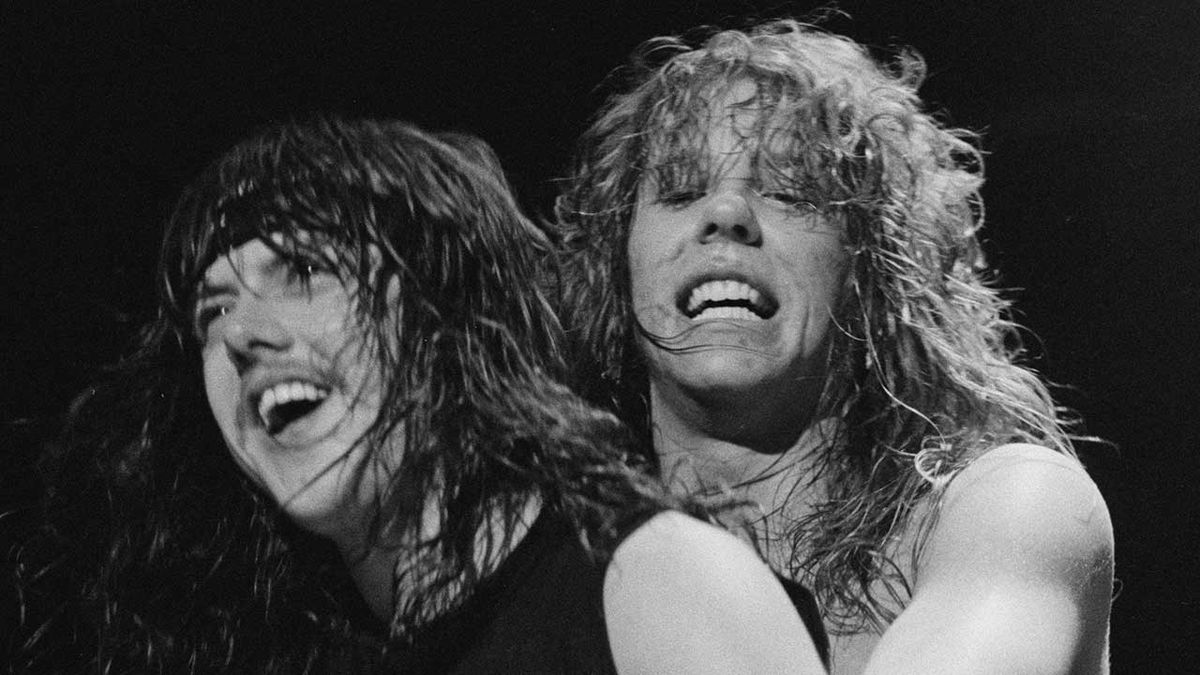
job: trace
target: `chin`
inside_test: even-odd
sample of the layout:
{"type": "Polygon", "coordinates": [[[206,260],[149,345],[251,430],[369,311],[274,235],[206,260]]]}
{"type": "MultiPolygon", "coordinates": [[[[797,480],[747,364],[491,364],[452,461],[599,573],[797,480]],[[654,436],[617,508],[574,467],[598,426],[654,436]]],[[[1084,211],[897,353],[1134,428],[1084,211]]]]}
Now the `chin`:
{"type": "Polygon", "coordinates": [[[350,529],[354,510],[332,489],[322,485],[319,482],[289,500],[280,502],[281,509],[297,525],[314,534],[336,540],[341,539],[350,529]]]}
{"type": "Polygon", "coordinates": [[[354,472],[347,469],[346,461],[340,461],[340,454],[315,452],[284,454],[277,451],[264,454],[258,466],[257,480],[285,515],[306,529],[323,535],[326,523],[337,523],[347,509],[350,484],[354,479],[354,472]]]}
{"type": "Polygon", "coordinates": [[[724,393],[733,394],[751,393],[769,379],[777,370],[767,359],[760,355],[739,350],[717,351],[713,352],[671,356],[685,361],[663,369],[663,378],[675,381],[683,388],[698,392],[724,393]]]}

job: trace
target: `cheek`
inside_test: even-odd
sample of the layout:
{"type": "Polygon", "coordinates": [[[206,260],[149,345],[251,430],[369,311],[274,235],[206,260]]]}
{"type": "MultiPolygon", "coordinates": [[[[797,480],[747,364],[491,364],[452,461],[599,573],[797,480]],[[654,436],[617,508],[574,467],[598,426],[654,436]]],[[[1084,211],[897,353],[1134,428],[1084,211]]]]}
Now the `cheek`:
{"type": "Polygon", "coordinates": [[[645,285],[645,273],[648,253],[645,238],[645,227],[640,225],[636,216],[631,227],[626,252],[632,294],[637,295],[645,285]]]}
{"type": "Polygon", "coordinates": [[[218,347],[206,347],[203,356],[203,370],[206,397],[210,408],[223,433],[229,440],[236,413],[239,395],[239,379],[232,363],[222,348],[218,347]]]}
{"type": "Polygon", "coordinates": [[[835,329],[834,317],[846,292],[849,266],[848,255],[842,246],[817,241],[816,247],[812,245],[794,249],[788,262],[793,271],[792,282],[800,294],[799,305],[804,312],[796,318],[804,323],[805,340],[812,349],[823,343],[829,332],[835,329]]]}
{"type": "Polygon", "coordinates": [[[296,332],[299,341],[303,341],[305,349],[314,351],[321,361],[325,362],[351,384],[360,383],[370,369],[366,364],[373,361],[376,357],[371,334],[358,325],[358,321],[351,304],[339,299],[333,302],[315,303],[307,308],[303,320],[300,325],[304,327],[296,332]]]}
{"type": "Polygon", "coordinates": [[[351,343],[361,338],[362,332],[358,327],[353,307],[343,298],[332,298],[322,302],[315,302],[305,307],[295,332],[299,340],[310,344],[325,346],[351,343]]]}
{"type": "Polygon", "coordinates": [[[820,264],[821,277],[820,281],[822,298],[826,307],[830,313],[834,312],[841,303],[849,286],[849,261],[847,253],[843,249],[839,248],[829,252],[821,258],[820,264]]]}
{"type": "Polygon", "coordinates": [[[634,298],[649,298],[654,296],[656,292],[667,288],[664,278],[668,263],[675,256],[672,252],[676,244],[668,237],[672,230],[671,223],[661,216],[649,217],[639,209],[635,214],[630,227],[629,239],[626,251],[630,278],[631,292],[634,298]]]}
{"type": "Polygon", "coordinates": [[[661,252],[655,248],[656,241],[651,237],[646,237],[646,229],[638,229],[631,232],[628,250],[628,274],[630,302],[634,315],[639,323],[653,333],[671,332],[670,326],[673,319],[672,305],[663,291],[671,287],[664,273],[664,267],[661,252]]]}
{"type": "Polygon", "coordinates": [[[838,305],[847,285],[847,278],[849,267],[849,255],[844,246],[830,237],[819,236],[815,240],[803,243],[795,249],[791,257],[792,265],[796,265],[796,261],[803,261],[801,265],[794,267],[800,272],[801,278],[797,280],[808,290],[811,303],[832,311],[838,305]]]}
{"type": "Polygon", "coordinates": [[[228,358],[222,347],[206,349],[203,355],[203,370],[206,398],[211,412],[225,442],[226,448],[241,471],[258,484],[263,485],[261,472],[254,458],[244,450],[244,443],[240,435],[238,421],[238,410],[241,395],[240,380],[232,363],[228,358]]]}

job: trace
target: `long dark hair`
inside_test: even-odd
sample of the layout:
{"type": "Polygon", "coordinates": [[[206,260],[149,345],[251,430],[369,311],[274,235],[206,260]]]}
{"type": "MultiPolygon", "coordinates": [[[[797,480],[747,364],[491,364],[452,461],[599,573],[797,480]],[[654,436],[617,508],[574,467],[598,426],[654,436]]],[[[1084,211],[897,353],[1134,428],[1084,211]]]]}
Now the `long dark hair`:
{"type": "Polygon", "coordinates": [[[836,435],[826,438],[815,473],[828,487],[828,499],[790,531],[794,551],[789,572],[811,582],[829,619],[845,627],[888,623],[892,618],[878,598],[880,580],[887,594],[904,594],[906,584],[885,547],[920,496],[942,488],[958,470],[987,449],[1012,441],[1032,442],[1074,455],[1066,418],[1036,374],[1020,363],[1023,351],[1019,329],[1008,318],[1009,303],[993,286],[976,234],[983,221],[981,156],[971,132],[945,127],[923,109],[917,91],[925,72],[923,60],[908,51],[883,64],[855,42],[788,19],[751,28],[649,40],[620,74],[620,83],[582,138],[573,172],[556,206],[564,247],[563,317],[576,346],[574,360],[594,402],[608,406],[649,437],[648,374],[637,340],[640,329],[632,308],[627,244],[638,187],[646,171],[662,171],[661,158],[689,162],[689,143],[702,136],[709,104],[742,81],[758,87],[751,109],[762,110],[758,141],[766,147],[787,147],[786,156],[770,158],[821,209],[843,221],[851,268],[846,292],[832,319],[837,323],[827,379],[815,417],[842,420],[836,435]]]}
{"type": "Polygon", "coordinates": [[[587,404],[562,383],[566,371],[560,327],[539,285],[547,237],[521,214],[490,148],[466,134],[429,134],[403,122],[322,120],[273,126],[227,152],[184,193],[168,223],[161,260],[160,306],[135,352],[77,400],[54,456],[48,525],[17,556],[19,584],[29,609],[23,661],[30,669],[54,667],[77,657],[51,645],[71,634],[84,637],[85,661],[98,670],[284,672],[310,670],[339,649],[352,649],[355,619],[363,610],[331,545],[296,528],[232,463],[205,400],[192,314],[196,290],[207,266],[241,242],[259,238],[297,266],[318,261],[355,284],[357,320],[383,376],[383,411],[360,441],[368,450],[357,475],[374,477],[388,437],[403,433],[404,455],[378,494],[371,532],[417,535],[425,503],[435,497],[441,526],[432,538],[409,537],[414,547],[396,573],[401,595],[391,622],[391,637],[398,642],[465,596],[507,546],[530,496],[564,515],[595,555],[605,556],[624,509],[671,505],[650,480],[626,464],[627,433],[614,417],[587,404]],[[384,290],[399,287],[399,300],[384,290]]]}

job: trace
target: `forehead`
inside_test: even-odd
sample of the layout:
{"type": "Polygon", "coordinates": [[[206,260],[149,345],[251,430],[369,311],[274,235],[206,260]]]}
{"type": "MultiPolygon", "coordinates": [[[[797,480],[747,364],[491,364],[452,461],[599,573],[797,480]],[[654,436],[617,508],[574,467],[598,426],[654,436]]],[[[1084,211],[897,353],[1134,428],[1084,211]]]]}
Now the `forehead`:
{"type": "Polygon", "coordinates": [[[713,84],[688,92],[677,93],[663,103],[647,125],[646,155],[648,168],[655,169],[671,165],[689,165],[696,169],[712,169],[742,154],[751,153],[756,160],[769,159],[774,164],[784,161],[789,164],[798,154],[797,140],[802,136],[796,119],[786,114],[775,97],[750,80],[744,79],[731,84],[719,85],[713,84]]]}
{"type": "Polygon", "coordinates": [[[244,257],[250,264],[271,257],[286,260],[327,258],[336,250],[347,250],[351,248],[344,233],[339,236],[338,228],[325,223],[317,225],[284,216],[232,213],[218,210],[210,223],[195,229],[192,234],[194,251],[198,253],[195,259],[195,269],[205,273],[223,261],[244,257]]]}
{"type": "Polygon", "coordinates": [[[242,284],[250,280],[274,274],[287,265],[287,260],[277,249],[282,244],[281,237],[275,236],[271,242],[260,239],[253,239],[234,246],[217,255],[203,271],[201,278],[201,286],[208,287],[242,284]]]}
{"type": "Polygon", "coordinates": [[[355,239],[357,219],[350,214],[368,210],[358,195],[346,190],[334,179],[311,178],[303,180],[287,176],[259,175],[262,170],[224,179],[200,199],[202,217],[194,221],[187,236],[193,241],[193,249],[203,253],[196,262],[199,267],[207,267],[219,257],[250,241],[265,240],[281,255],[311,252],[312,247],[334,242],[345,244],[355,239]]]}

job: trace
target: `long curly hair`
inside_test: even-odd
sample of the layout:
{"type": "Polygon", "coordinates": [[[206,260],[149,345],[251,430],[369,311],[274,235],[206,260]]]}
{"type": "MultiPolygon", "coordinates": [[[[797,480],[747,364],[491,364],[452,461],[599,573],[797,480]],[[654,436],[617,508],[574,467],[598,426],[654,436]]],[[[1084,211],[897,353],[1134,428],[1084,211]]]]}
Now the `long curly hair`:
{"type": "Polygon", "coordinates": [[[834,222],[842,222],[851,263],[845,291],[831,318],[836,324],[827,377],[814,419],[834,417],[842,423],[823,443],[811,481],[822,480],[829,498],[789,529],[792,551],[789,573],[810,581],[833,627],[854,631],[865,624],[882,626],[894,619],[879,594],[902,599],[909,589],[887,546],[922,496],[940,491],[958,470],[991,447],[1024,440],[1074,455],[1066,414],[1054,404],[1046,385],[1024,364],[1021,334],[1008,315],[1009,303],[994,287],[977,238],[983,220],[981,155],[973,133],[946,127],[923,109],[917,91],[926,71],[920,57],[906,50],[881,61],[856,42],[792,20],[775,20],[744,30],[709,31],[648,41],[614,78],[617,87],[581,139],[574,169],[555,207],[564,263],[560,309],[574,346],[578,375],[593,400],[612,409],[649,439],[648,373],[637,339],[647,333],[637,322],[631,304],[628,243],[638,187],[648,171],[666,181],[704,170],[699,150],[711,108],[735,85],[749,81],[757,92],[744,106],[758,112],[758,147],[767,148],[770,166],[834,222]]]}
{"type": "Polygon", "coordinates": [[[337,654],[355,653],[356,621],[368,615],[331,543],[298,529],[232,462],[205,399],[192,311],[205,268],[242,242],[260,238],[296,267],[324,263],[355,289],[356,317],[383,377],[383,411],[360,440],[367,458],[355,468],[360,481],[383,478],[370,528],[377,540],[414,542],[396,571],[395,586],[402,591],[389,627],[392,644],[403,646],[422,625],[462,600],[506,551],[530,496],[569,519],[594,555],[605,556],[628,509],[676,506],[628,455],[629,434],[614,416],[587,404],[567,387],[561,329],[540,286],[548,237],[521,214],[490,147],[466,134],[429,134],[402,122],[323,120],[270,127],[226,153],[184,193],[168,222],[161,259],[159,311],[141,335],[139,348],[76,401],[49,465],[54,473],[46,526],[16,556],[18,585],[27,612],[21,663],[30,670],[68,670],[83,663],[101,672],[295,672],[324,669],[337,654]],[[436,536],[421,535],[421,519],[431,503],[439,519],[436,536]],[[396,434],[404,435],[401,462],[385,456],[396,434]]]}

